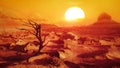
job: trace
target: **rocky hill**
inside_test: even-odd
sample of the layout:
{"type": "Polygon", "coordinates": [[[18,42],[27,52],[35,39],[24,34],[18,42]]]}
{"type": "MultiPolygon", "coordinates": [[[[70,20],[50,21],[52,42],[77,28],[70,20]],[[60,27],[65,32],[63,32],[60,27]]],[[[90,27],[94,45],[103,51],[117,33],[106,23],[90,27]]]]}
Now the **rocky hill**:
{"type": "Polygon", "coordinates": [[[120,23],[116,22],[117,21],[112,20],[111,16],[106,13],[102,13],[98,18],[98,20],[93,24],[89,26],[85,27],[85,29],[86,27],[90,34],[91,33],[95,34],[100,35],[98,34],[102,35],[100,34],[113,35],[120,34],[120,23]]]}

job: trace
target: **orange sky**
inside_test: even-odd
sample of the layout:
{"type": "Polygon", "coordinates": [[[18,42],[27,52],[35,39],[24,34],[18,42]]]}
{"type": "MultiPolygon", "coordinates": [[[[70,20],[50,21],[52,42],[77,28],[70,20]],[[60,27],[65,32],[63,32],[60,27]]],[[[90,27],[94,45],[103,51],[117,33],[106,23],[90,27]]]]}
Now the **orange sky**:
{"type": "Polygon", "coordinates": [[[66,21],[65,20],[64,16],[67,9],[70,7],[76,6],[82,8],[84,10],[86,17],[86,18],[79,23],[79,25],[83,24],[87,24],[95,22],[100,13],[105,12],[106,12],[111,15],[113,19],[119,22],[120,22],[120,10],[119,3],[120,5],[120,0],[0,0],[0,11],[6,14],[14,17],[25,18],[34,18],[32,17],[37,18],[45,19],[50,23],[54,23],[59,25],[64,24],[65,26],[65,23],[60,23],[62,22],[66,21]]]}

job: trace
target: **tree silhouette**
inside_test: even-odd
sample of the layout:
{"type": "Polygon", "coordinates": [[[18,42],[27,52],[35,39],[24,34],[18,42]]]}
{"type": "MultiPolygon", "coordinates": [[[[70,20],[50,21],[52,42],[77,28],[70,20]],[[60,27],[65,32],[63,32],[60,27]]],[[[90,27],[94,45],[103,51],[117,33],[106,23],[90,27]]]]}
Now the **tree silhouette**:
{"type": "Polygon", "coordinates": [[[45,42],[46,38],[48,35],[49,34],[44,34],[43,38],[42,40],[42,35],[41,31],[42,33],[41,24],[38,23],[32,20],[27,20],[29,21],[25,22],[24,26],[25,25],[29,27],[33,28],[34,31],[33,32],[29,31],[29,32],[35,36],[38,40],[39,45],[39,49],[38,50],[34,55],[36,55],[40,54],[42,49],[46,46],[48,42],[46,44],[45,42]],[[45,43],[45,44],[44,45],[44,43],[45,43]]]}

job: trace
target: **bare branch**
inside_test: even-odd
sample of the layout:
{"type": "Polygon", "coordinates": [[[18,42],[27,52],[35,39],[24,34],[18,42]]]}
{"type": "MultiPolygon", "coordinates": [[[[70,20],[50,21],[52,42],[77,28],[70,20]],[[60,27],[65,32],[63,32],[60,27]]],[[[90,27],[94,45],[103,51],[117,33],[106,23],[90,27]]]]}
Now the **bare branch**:
{"type": "Polygon", "coordinates": [[[45,47],[49,42],[48,40],[47,43],[43,45],[45,47]]]}
{"type": "Polygon", "coordinates": [[[16,29],[21,30],[26,30],[28,29],[22,28],[17,28],[16,26],[16,29]]]}
{"type": "Polygon", "coordinates": [[[39,50],[37,51],[37,55],[40,51],[41,50],[45,47],[43,46],[46,46],[47,45],[49,41],[45,43],[46,38],[48,34],[44,36],[44,39],[42,41],[41,28],[41,24],[39,24],[32,20],[27,20],[27,22],[24,21],[25,24],[23,25],[33,28],[33,31],[29,31],[30,33],[36,37],[39,42],[39,50]],[[44,43],[46,44],[43,44],[44,43]]]}
{"type": "Polygon", "coordinates": [[[49,34],[45,34],[43,37],[43,41],[41,42],[45,42],[46,38],[48,35],[49,34]]]}

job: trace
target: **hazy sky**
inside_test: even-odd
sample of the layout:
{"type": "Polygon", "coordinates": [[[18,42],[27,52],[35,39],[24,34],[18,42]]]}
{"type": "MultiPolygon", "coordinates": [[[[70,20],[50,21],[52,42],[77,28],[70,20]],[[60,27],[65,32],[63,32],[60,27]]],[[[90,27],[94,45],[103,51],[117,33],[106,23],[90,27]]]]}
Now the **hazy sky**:
{"type": "Polygon", "coordinates": [[[70,7],[76,6],[82,8],[85,13],[86,18],[80,23],[78,24],[85,24],[95,22],[97,18],[102,12],[106,12],[111,15],[113,19],[119,22],[120,22],[120,0],[0,0],[0,11],[8,15],[15,17],[28,18],[33,18],[31,17],[37,18],[46,19],[48,22],[58,24],[66,24],[64,23],[60,23],[62,22],[66,21],[65,20],[64,16],[67,9],[70,7]]]}

